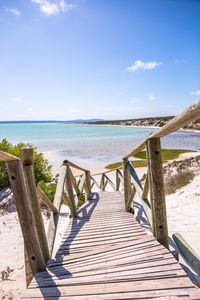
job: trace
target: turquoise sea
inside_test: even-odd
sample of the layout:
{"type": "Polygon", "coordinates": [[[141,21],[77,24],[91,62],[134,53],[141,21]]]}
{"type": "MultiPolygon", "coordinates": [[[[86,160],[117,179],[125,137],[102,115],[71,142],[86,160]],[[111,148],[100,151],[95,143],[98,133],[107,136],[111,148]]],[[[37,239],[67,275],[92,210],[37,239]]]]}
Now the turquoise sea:
{"type": "MultiPolygon", "coordinates": [[[[103,168],[107,163],[118,161],[149,134],[156,129],[147,128],[115,126],[89,125],[72,125],[61,123],[14,123],[0,124],[0,139],[7,138],[11,143],[26,142],[31,143],[39,148],[37,149],[44,152],[46,156],[55,167],[59,166],[65,158],[77,163],[97,169],[95,170],[103,168]]],[[[200,133],[182,132],[176,132],[162,139],[162,146],[166,148],[186,148],[198,150],[200,147],[200,133]]]]}

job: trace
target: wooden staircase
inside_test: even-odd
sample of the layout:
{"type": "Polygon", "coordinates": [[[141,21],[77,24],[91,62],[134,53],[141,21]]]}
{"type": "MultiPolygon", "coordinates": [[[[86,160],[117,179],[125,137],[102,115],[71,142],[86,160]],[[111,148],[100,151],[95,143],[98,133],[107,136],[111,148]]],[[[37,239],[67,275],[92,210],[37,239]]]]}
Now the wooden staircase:
{"type": "Polygon", "coordinates": [[[105,299],[109,300],[114,299],[174,299],[200,299],[200,292],[193,284],[180,265],[166,248],[157,242],[155,238],[143,228],[139,224],[130,213],[124,211],[124,206],[123,195],[119,192],[102,192],[93,194],[93,199],[88,201],[79,209],[77,218],[71,219],[70,224],[66,230],[62,243],[56,255],[55,259],[49,260],[46,271],[36,274],[28,288],[22,299],[49,299],[88,300],[105,299]]]}

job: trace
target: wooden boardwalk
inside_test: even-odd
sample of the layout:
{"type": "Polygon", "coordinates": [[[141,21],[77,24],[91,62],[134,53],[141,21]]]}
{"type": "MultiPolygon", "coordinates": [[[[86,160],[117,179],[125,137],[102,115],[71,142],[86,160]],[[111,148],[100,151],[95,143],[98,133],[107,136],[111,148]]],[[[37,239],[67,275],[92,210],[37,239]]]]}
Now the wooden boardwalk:
{"type": "Polygon", "coordinates": [[[103,299],[107,300],[120,299],[196,299],[200,299],[200,293],[187,276],[179,264],[168,250],[161,245],[137,223],[132,214],[125,212],[124,207],[124,198],[122,194],[118,192],[103,192],[94,195],[94,199],[87,202],[79,209],[78,219],[71,219],[70,225],[67,229],[61,245],[55,259],[49,261],[46,272],[38,273],[34,278],[22,299],[49,299],[88,300],[103,299]]]}

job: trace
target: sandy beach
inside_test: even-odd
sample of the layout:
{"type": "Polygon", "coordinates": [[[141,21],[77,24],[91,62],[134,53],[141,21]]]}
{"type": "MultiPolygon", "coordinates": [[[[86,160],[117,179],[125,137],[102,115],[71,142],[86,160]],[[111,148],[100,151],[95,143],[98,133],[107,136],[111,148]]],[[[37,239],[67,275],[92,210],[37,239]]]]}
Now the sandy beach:
{"type": "MultiPolygon", "coordinates": [[[[2,247],[0,247],[0,273],[9,267],[12,271],[7,280],[0,280],[0,291],[1,299],[19,299],[25,287],[24,258],[24,251],[23,240],[19,223],[17,212],[13,211],[14,212],[5,212],[0,214],[0,238],[2,247]]],[[[200,253],[200,243],[199,236],[200,226],[199,222],[200,216],[200,212],[199,208],[200,204],[200,175],[196,175],[191,183],[176,191],[176,193],[166,196],[166,201],[168,221],[169,238],[172,239],[172,234],[178,232],[187,240],[197,253],[200,253]]],[[[67,223],[69,220],[69,210],[67,206],[63,206],[59,223],[54,251],[54,256],[58,248],[67,223]]],[[[146,172],[146,168],[138,168],[137,172],[140,178],[146,172]]],[[[182,160],[191,157],[191,153],[185,153],[187,154],[182,154],[178,160],[182,160]]],[[[43,214],[44,223],[47,231],[49,220],[45,214],[43,214]]],[[[200,276],[197,276],[193,271],[192,274],[200,284],[200,276]]],[[[188,268],[190,268],[181,257],[179,261],[188,268]]],[[[108,176],[114,181],[114,175],[111,171],[108,176]]],[[[174,244],[171,242],[171,250],[174,250],[174,244]]],[[[108,186],[106,190],[111,190],[112,188],[108,186]]],[[[193,153],[192,156],[200,154],[198,153],[193,153]]],[[[136,197],[134,201],[139,201],[136,197]]]]}

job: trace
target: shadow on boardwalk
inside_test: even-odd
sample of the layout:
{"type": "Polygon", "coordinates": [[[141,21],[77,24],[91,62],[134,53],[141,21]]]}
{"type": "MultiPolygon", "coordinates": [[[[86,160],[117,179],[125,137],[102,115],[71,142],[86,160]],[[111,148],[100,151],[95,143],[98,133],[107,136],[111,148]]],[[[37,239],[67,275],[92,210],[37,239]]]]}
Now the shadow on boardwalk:
{"type": "Polygon", "coordinates": [[[68,271],[67,266],[62,265],[63,257],[70,255],[70,246],[84,225],[89,221],[92,214],[99,200],[99,196],[98,193],[91,193],[91,199],[84,204],[83,206],[79,208],[78,213],[78,217],[71,219],[71,231],[67,238],[61,245],[56,255],[55,259],[51,260],[51,265],[53,262],[54,266],[52,267],[47,267],[47,271],[39,274],[35,276],[36,281],[45,300],[49,299],[49,295],[46,295],[46,287],[52,287],[52,292],[58,296],[54,296],[54,300],[60,299],[61,293],[58,288],[54,278],[59,279],[63,279],[72,277],[72,274],[68,271]],[[61,250],[64,246],[65,249],[63,251],[61,250]],[[58,268],[56,267],[57,263],[59,266],[58,268]]]}

